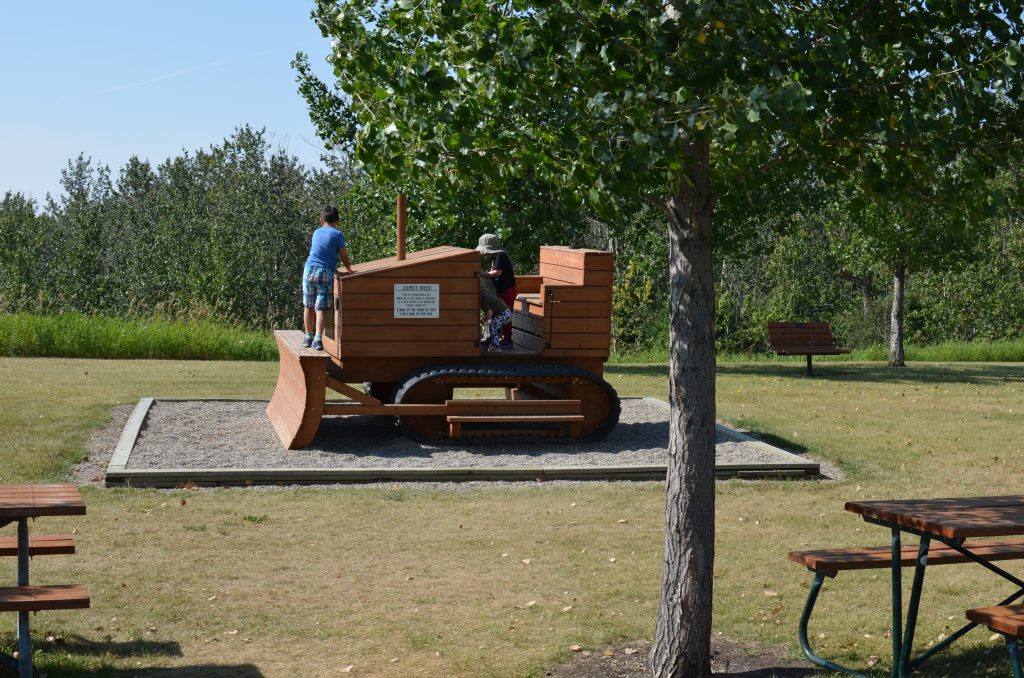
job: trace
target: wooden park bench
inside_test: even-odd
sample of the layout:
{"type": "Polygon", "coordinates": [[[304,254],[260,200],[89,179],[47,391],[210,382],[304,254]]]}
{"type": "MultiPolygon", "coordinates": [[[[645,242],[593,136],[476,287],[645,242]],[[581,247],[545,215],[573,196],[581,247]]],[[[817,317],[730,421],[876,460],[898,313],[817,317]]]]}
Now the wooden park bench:
{"type": "MultiPolygon", "coordinates": [[[[831,670],[860,675],[850,669],[820,657],[812,650],[808,637],[808,624],[825,577],[834,578],[842,571],[892,568],[892,551],[890,546],[879,546],[803,551],[793,551],[788,554],[789,560],[803,565],[815,574],[799,624],[799,642],[806,657],[815,664],[831,670]]],[[[970,549],[973,553],[990,561],[1019,559],[1024,558],[1024,540],[972,542],[970,549]]],[[[970,558],[950,547],[937,542],[931,542],[928,554],[928,566],[971,562],[970,558]]],[[[971,611],[980,613],[978,621],[967,614],[972,622],[942,641],[914,660],[912,665],[917,665],[936,652],[947,646],[979,623],[982,611],[971,611]]],[[[918,556],[918,545],[901,547],[900,566],[905,567],[914,567],[918,556]]]]}
{"type": "Polygon", "coordinates": [[[768,324],[768,339],[770,348],[779,355],[806,355],[807,375],[812,376],[812,355],[834,355],[850,353],[850,348],[837,348],[828,323],[796,322],[773,322],[768,324]]]}

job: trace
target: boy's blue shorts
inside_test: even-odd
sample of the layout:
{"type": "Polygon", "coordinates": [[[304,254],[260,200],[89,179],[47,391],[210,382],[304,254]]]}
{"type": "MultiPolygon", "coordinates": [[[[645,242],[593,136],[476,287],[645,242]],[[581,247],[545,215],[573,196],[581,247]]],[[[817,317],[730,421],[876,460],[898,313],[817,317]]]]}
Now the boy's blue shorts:
{"type": "Polygon", "coordinates": [[[303,273],[303,307],[318,310],[331,310],[333,306],[333,291],[334,271],[316,265],[305,265],[303,273]]]}

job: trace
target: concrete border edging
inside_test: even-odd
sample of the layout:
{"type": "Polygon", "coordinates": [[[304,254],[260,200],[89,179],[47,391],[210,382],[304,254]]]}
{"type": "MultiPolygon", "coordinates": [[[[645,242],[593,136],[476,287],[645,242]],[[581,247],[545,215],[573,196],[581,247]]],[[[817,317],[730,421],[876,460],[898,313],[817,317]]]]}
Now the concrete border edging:
{"type": "MultiPolygon", "coordinates": [[[[169,488],[188,486],[229,486],[398,482],[537,481],[560,480],[664,480],[667,472],[666,464],[643,465],[493,468],[475,467],[449,468],[287,468],[127,469],[131,453],[151,407],[155,402],[212,401],[234,401],[240,399],[222,398],[159,398],[147,397],[140,400],[126,423],[107,469],[105,483],[107,487],[123,486],[169,488]]],[[[784,463],[750,463],[716,464],[715,471],[716,478],[798,478],[814,476],[820,473],[819,463],[801,460],[784,463]]],[[[799,459],[794,455],[716,422],[716,432],[723,437],[755,445],[799,459]]],[[[652,402],[669,409],[669,404],[657,398],[643,396],[636,399],[652,402]]]]}

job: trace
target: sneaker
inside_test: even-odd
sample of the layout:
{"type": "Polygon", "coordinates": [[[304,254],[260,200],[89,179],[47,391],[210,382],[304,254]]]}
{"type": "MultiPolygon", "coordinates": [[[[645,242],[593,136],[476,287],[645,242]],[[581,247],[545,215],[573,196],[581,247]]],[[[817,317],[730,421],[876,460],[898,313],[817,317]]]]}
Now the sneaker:
{"type": "Polygon", "coordinates": [[[501,348],[506,349],[514,348],[513,347],[513,341],[510,339],[503,339],[500,343],[501,348]]]}
{"type": "Polygon", "coordinates": [[[313,340],[313,335],[309,334],[305,334],[301,344],[303,348],[310,348],[313,340]]]}
{"type": "Polygon", "coordinates": [[[502,352],[502,348],[501,347],[497,345],[492,344],[487,346],[487,352],[491,353],[502,352]]]}
{"type": "Polygon", "coordinates": [[[324,346],[320,337],[315,337],[312,342],[311,348],[315,350],[324,350],[324,346]]]}

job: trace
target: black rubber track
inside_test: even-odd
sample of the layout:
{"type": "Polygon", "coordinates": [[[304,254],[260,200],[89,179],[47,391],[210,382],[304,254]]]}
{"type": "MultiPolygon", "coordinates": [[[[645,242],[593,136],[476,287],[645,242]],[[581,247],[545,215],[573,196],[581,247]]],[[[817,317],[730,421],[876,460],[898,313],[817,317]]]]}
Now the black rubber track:
{"type": "MultiPolygon", "coordinates": [[[[422,382],[439,378],[454,378],[458,381],[465,381],[467,385],[474,385],[495,387],[502,385],[499,380],[509,379],[516,382],[531,383],[531,377],[539,380],[578,377],[596,384],[607,393],[610,406],[609,416],[590,434],[575,440],[588,442],[601,440],[607,436],[618,422],[621,411],[620,401],[616,391],[607,381],[586,369],[570,365],[544,364],[503,364],[463,365],[454,364],[430,366],[413,371],[397,383],[390,401],[399,405],[408,391],[422,382]]],[[[404,433],[418,442],[430,443],[451,442],[447,438],[440,440],[427,439],[407,427],[398,415],[397,420],[404,433]]]]}

